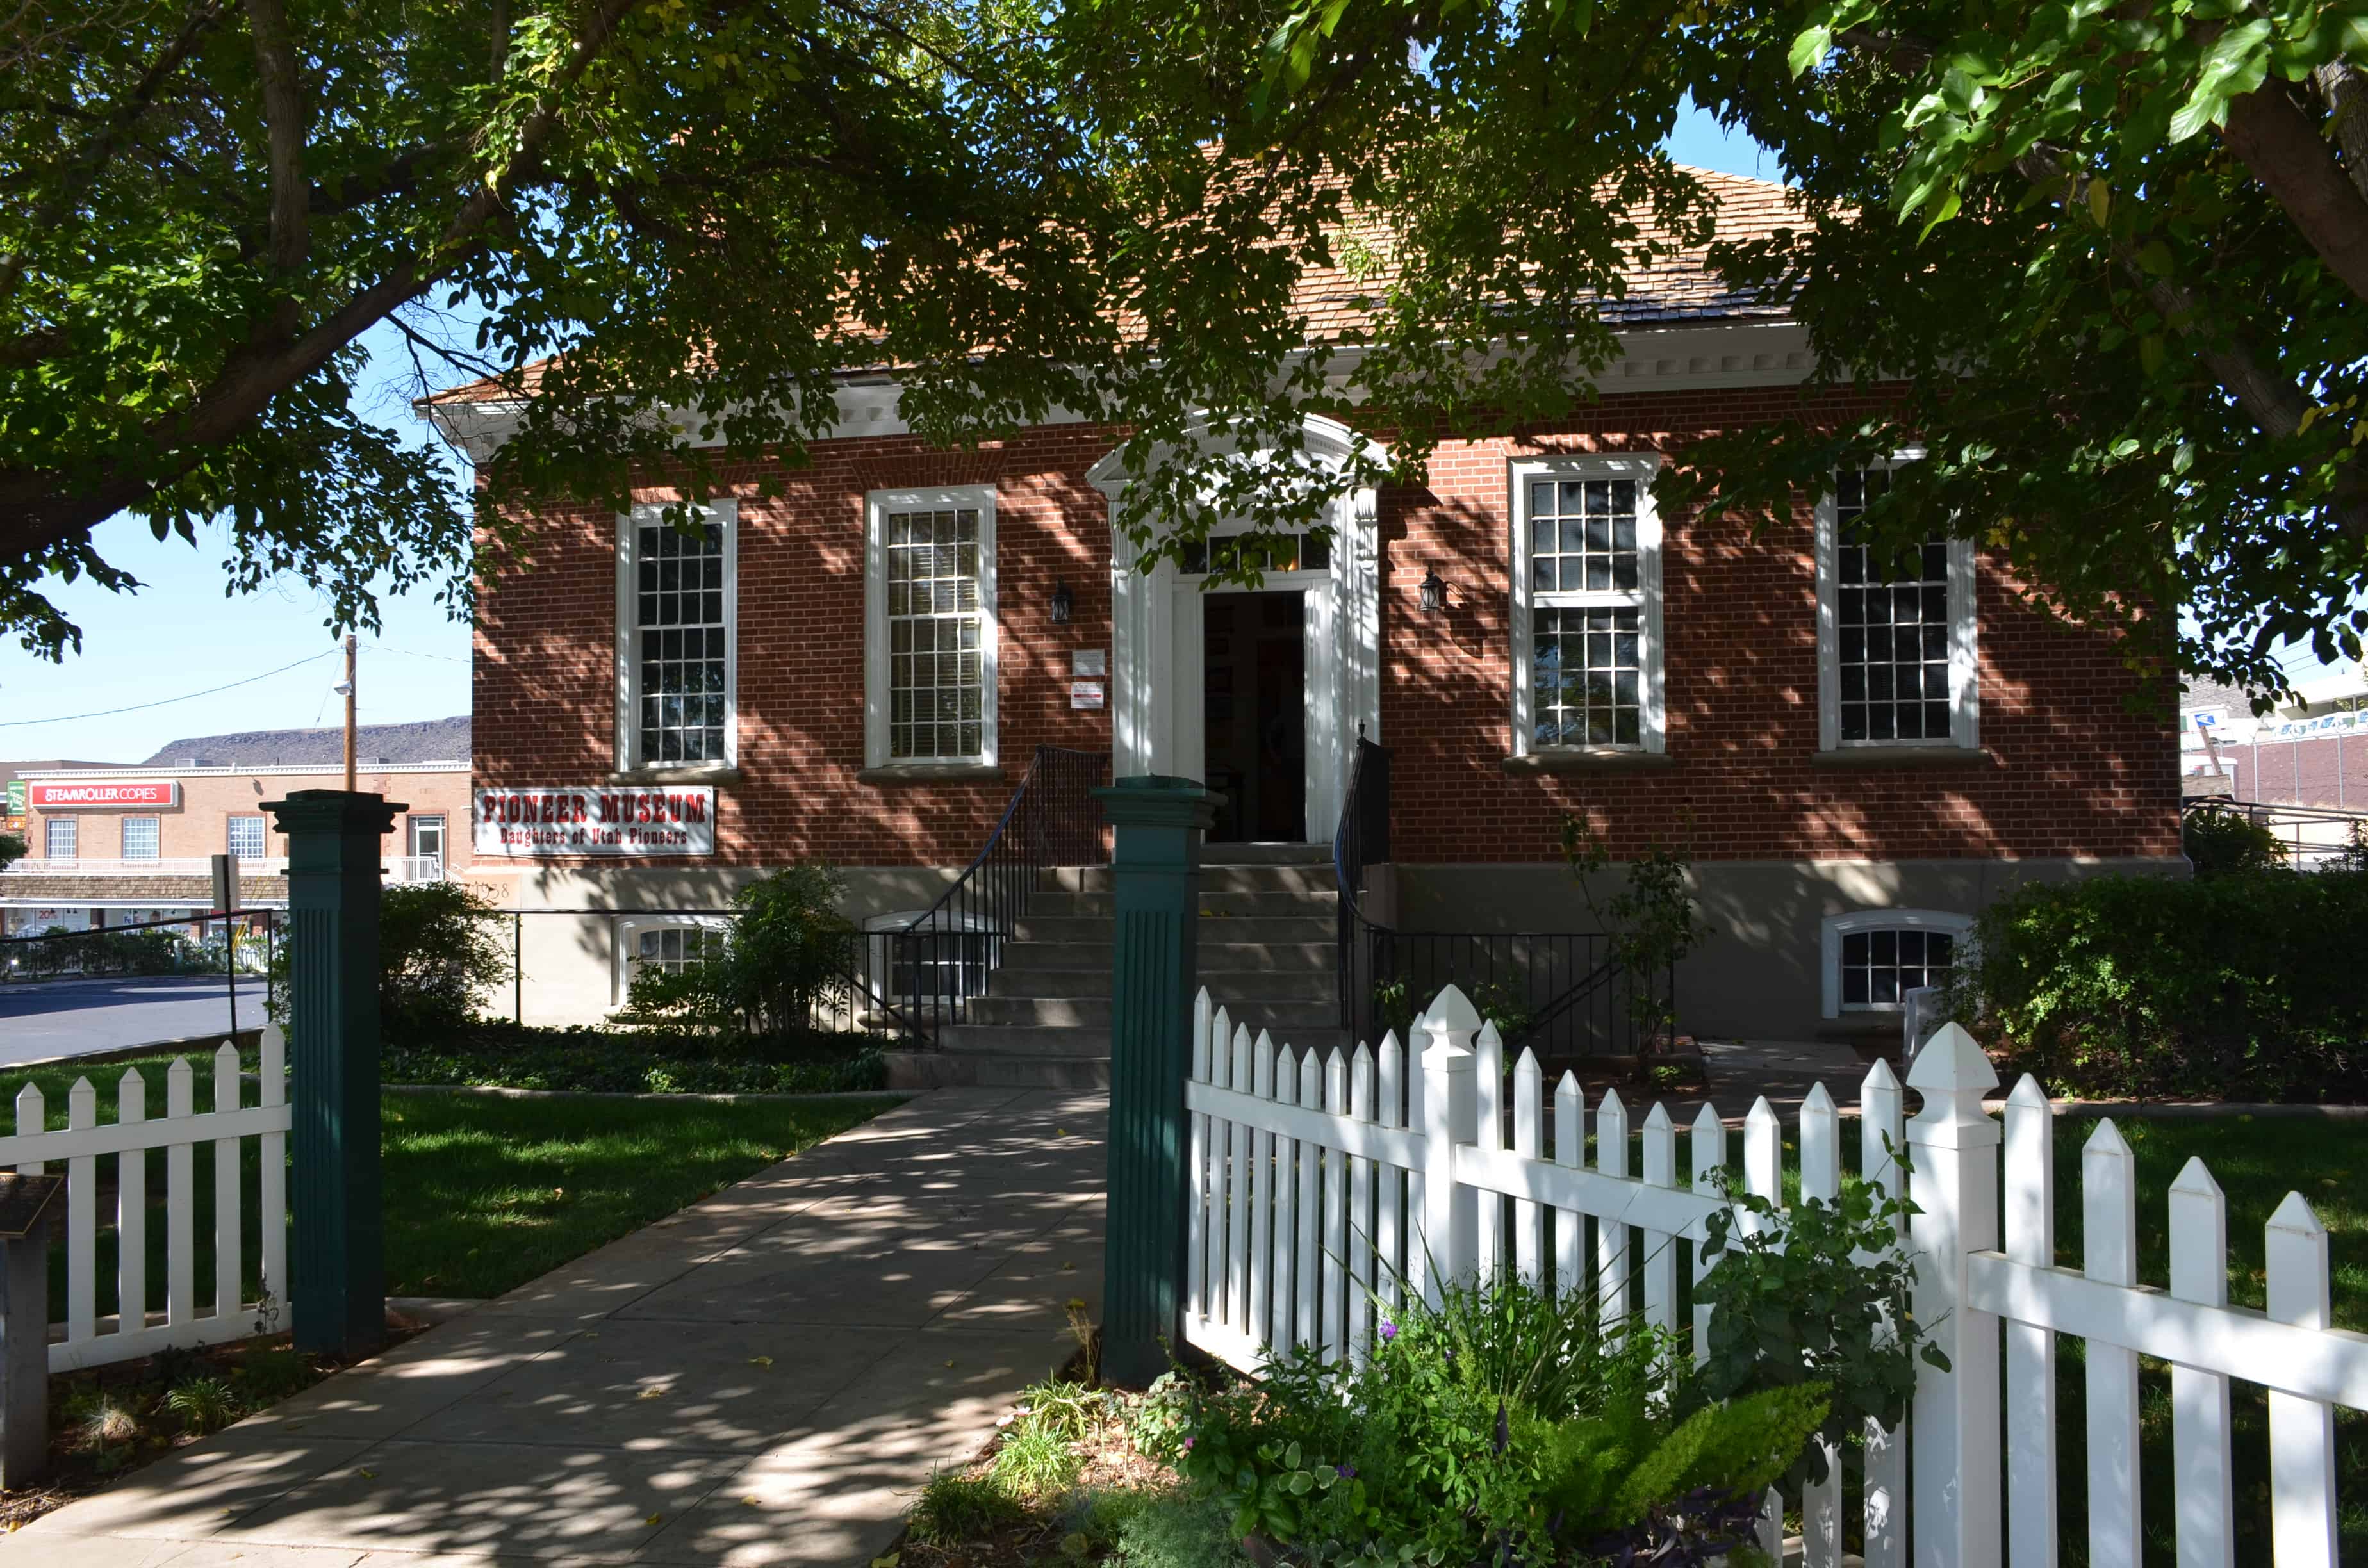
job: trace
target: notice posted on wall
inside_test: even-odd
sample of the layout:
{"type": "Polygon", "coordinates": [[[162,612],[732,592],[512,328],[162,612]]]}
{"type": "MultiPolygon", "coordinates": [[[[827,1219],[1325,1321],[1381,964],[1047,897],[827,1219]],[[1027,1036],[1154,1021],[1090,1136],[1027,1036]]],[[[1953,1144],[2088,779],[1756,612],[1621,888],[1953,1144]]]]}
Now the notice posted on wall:
{"type": "Polygon", "coordinates": [[[473,848],[478,857],[537,858],[713,855],[715,792],[712,787],[543,789],[480,789],[474,792],[473,848]]]}

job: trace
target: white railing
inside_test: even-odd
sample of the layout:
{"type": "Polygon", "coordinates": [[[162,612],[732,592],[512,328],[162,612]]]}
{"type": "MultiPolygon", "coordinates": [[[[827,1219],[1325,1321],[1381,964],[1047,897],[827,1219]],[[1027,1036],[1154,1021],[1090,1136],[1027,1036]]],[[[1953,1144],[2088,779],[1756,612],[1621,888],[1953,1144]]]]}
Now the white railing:
{"type": "MultiPolygon", "coordinates": [[[[1918,1366],[1912,1477],[1906,1435],[1870,1430],[1862,1481],[1864,1561],[1872,1568],[1905,1563],[1911,1497],[1918,1564],[1995,1568],[2010,1537],[2015,1565],[2055,1561],[2055,1334],[2087,1335],[2089,1561],[2138,1563],[2137,1356],[2170,1360],[2180,1562],[2233,1562],[2227,1380],[2269,1387],[2277,1562],[2335,1564],[2332,1407],[2368,1408],[2368,1336],[2328,1328],[2327,1233],[2297,1194],[2269,1221],[2268,1313],[2227,1307],[2225,1221],[2217,1187],[2193,1161],[2170,1192],[2171,1290],[2137,1286],[2134,1179],[2127,1143],[2101,1121],[2083,1158],[2084,1268],[2054,1267],[2052,1110],[2028,1077],[2009,1099],[2003,1131],[1982,1105],[1998,1078],[1972,1037],[1949,1025],[1920,1051],[1908,1082],[1924,1107],[1909,1123],[1896,1077],[1879,1062],[1860,1085],[1861,1169],[1880,1186],[1896,1169],[1884,1142],[1911,1149],[1916,1312],[1952,1369],[1918,1366]],[[2004,1139],[2006,1250],[1997,1249],[2004,1139]]],[[[1588,1108],[1571,1075],[1549,1091],[1530,1051],[1507,1070],[1497,1034],[1452,986],[1414,1026],[1420,1048],[1301,1054],[1237,1026],[1202,993],[1196,1006],[1189,1114],[1187,1338],[1244,1370],[1257,1370],[1272,1346],[1309,1346],[1356,1362],[1403,1294],[1506,1268],[1598,1291],[1604,1312],[1678,1328],[1679,1242],[1699,1243],[1721,1202],[1706,1177],[1728,1159],[1727,1126],[1706,1106],[1686,1134],[1691,1186],[1679,1185],[1679,1130],[1657,1104],[1641,1123],[1641,1170],[1632,1172],[1630,1112],[1615,1092],[1594,1108],[1595,1164],[1585,1163],[1588,1108]]],[[[1822,1084],[1806,1096],[1798,1119],[1801,1193],[1828,1199],[1840,1191],[1842,1113],[1822,1084]]],[[[1800,1500],[1806,1568],[1841,1563],[1844,1490],[1839,1465],[1800,1500]]],[[[1742,1130],[1744,1188],[1772,1199],[1782,1192],[1782,1125],[1763,1096],[1742,1130]]],[[[1770,1494],[1761,1543],[1775,1551],[1782,1501],[1770,1494]]],[[[1697,1306],[1692,1325],[1699,1345],[1710,1314],[1697,1306]]]]}
{"type": "Polygon", "coordinates": [[[280,1037],[267,1029],[262,1049],[259,1103],[243,1107],[238,1051],[226,1041],[214,1055],[213,1109],[199,1113],[193,1106],[194,1075],[187,1059],[176,1059],[166,1073],[165,1114],[150,1119],[146,1084],[138,1071],[127,1069],[117,1083],[118,1119],[100,1122],[97,1093],[88,1078],[78,1079],[69,1092],[67,1127],[49,1131],[44,1096],[29,1082],[16,1096],[16,1136],[0,1137],[0,1165],[37,1175],[61,1161],[67,1179],[62,1221],[66,1274],[66,1315],[62,1339],[53,1326],[48,1361],[53,1373],[138,1358],[168,1347],[211,1345],[253,1335],[260,1320],[287,1327],[287,1137],[291,1125],[280,1037]],[[258,1238],[262,1299],[245,1300],[242,1153],[250,1138],[259,1144],[258,1238]],[[195,1284],[200,1239],[195,1233],[198,1191],[194,1145],[211,1142],[213,1153],[212,1238],[213,1291],[201,1301],[195,1284]],[[150,1153],[163,1152],[165,1248],[164,1311],[148,1311],[150,1153]],[[118,1233],[111,1313],[99,1313],[97,1240],[105,1221],[118,1233]],[[99,1157],[115,1155],[112,1214],[100,1212],[99,1157]]]}
{"type": "Polygon", "coordinates": [[[415,883],[436,882],[444,881],[444,861],[441,856],[395,858],[383,863],[388,881],[396,883],[415,883]]]}
{"type": "MultiPolygon", "coordinates": [[[[0,874],[14,876],[181,876],[209,878],[212,870],[210,858],[27,858],[11,862],[0,874]]],[[[241,858],[241,876],[277,876],[286,873],[286,857],[241,858]]]]}

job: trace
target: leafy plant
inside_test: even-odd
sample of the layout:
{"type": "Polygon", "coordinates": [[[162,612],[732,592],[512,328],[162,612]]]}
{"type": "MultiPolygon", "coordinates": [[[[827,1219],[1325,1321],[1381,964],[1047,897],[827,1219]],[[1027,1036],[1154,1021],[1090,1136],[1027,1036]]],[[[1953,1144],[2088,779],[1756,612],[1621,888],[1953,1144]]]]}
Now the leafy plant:
{"type": "Polygon", "coordinates": [[[1418,1011],[1408,979],[1401,975],[1386,980],[1377,981],[1372,984],[1372,994],[1375,1014],[1383,1029],[1398,1033],[1402,1041],[1407,1040],[1418,1011]]]}
{"type": "Polygon", "coordinates": [[[757,1038],[779,1038],[809,1029],[816,1006],[842,994],[856,927],[837,908],[845,879],[830,867],[805,861],[767,874],[738,891],[721,951],[673,971],[644,965],[635,971],[621,1020],[757,1038]]]}
{"type": "Polygon", "coordinates": [[[1534,1016],[1527,1005],[1522,992],[1507,983],[1488,982],[1475,986],[1469,998],[1484,1021],[1496,1026],[1501,1039],[1508,1042],[1519,1040],[1528,1032],[1534,1016]]]}
{"type": "Polygon", "coordinates": [[[123,1393],[102,1388],[85,1390],[68,1401],[63,1413],[68,1428],[79,1445],[104,1457],[121,1452],[142,1435],[139,1411],[123,1393]]]}
{"type": "MultiPolygon", "coordinates": [[[[1736,1211],[1722,1210],[1710,1217],[1702,1256],[1716,1265],[1695,1287],[1695,1301],[1711,1308],[1707,1354],[1686,1394],[1691,1400],[1733,1400],[1761,1392],[1816,1386],[1825,1409],[1823,1435],[1828,1445],[1863,1447],[1869,1419],[1896,1428],[1913,1396],[1918,1358],[1945,1370],[1949,1362],[1912,1312],[1913,1264],[1900,1244],[1901,1229],[1917,1210],[1913,1203],[1866,1182],[1849,1181],[1837,1199],[1802,1199],[1782,1210],[1770,1199],[1742,1191],[1723,1169],[1712,1177],[1716,1188],[1748,1221],[1738,1227],[1736,1211]]],[[[1885,1140],[1896,1170],[1888,1188],[1904,1193],[1908,1171],[1905,1154],[1885,1140]]],[[[1813,1446],[1802,1462],[1822,1477],[1826,1450],[1813,1446]]]]}
{"type": "Polygon", "coordinates": [[[931,1475],[909,1517],[909,1527],[916,1538],[928,1544],[953,1546],[985,1537],[1028,1519],[1028,1506],[995,1476],[968,1477],[948,1470],[931,1475]]]}
{"type": "Polygon", "coordinates": [[[245,1414],[243,1403],[229,1383],[214,1376],[193,1378],[180,1382],[165,1392],[163,1405],[179,1417],[185,1430],[195,1435],[204,1435],[233,1423],[245,1414]]]}
{"type": "Polygon", "coordinates": [[[1651,839],[1641,855],[1624,862],[1622,886],[1599,904],[1592,881],[1612,864],[1610,841],[1584,813],[1565,813],[1561,833],[1564,854],[1592,915],[1611,938],[1611,956],[1628,978],[1626,1006],[1647,1050],[1669,1043],[1675,1039],[1674,995],[1666,980],[1675,964],[1691,953],[1706,934],[1689,887],[1691,859],[1684,850],[1651,839]]]}
{"type": "Polygon", "coordinates": [[[1198,1391],[1181,1372],[1171,1370],[1156,1379],[1143,1395],[1129,1404],[1125,1422],[1129,1438],[1139,1453],[1156,1461],[1172,1464],[1182,1451],[1181,1444],[1190,1428],[1198,1391]]]}
{"type": "Polygon", "coordinates": [[[5,869],[9,864],[27,856],[29,852],[28,842],[22,835],[11,833],[0,833],[0,869],[5,869]]]}
{"type": "Polygon", "coordinates": [[[2338,1100],[2368,1092],[2368,977],[2358,961],[2355,933],[2368,926],[2368,872],[2337,868],[2313,872],[2282,869],[2192,879],[2106,877],[2023,887],[1994,902],[1977,917],[1970,944],[1962,946],[1944,1006],[2003,1059],[2008,1073],[2032,1072],[2055,1093],[2103,1096],[2195,1096],[2272,1100],[2338,1100]]]}
{"type": "Polygon", "coordinates": [[[1124,1521],[1118,1531],[1111,1562],[1125,1568],[1247,1568],[1250,1561],[1242,1550],[1240,1536],[1232,1528],[1233,1514],[1215,1494],[1203,1487],[1183,1486],[1156,1494],[1147,1505],[1124,1521]]]}
{"type": "Polygon", "coordinates": [[[2245,813],[2223,807],[2208,807],[2189,811],[2181,821],[2181,846],[2193,865],[2198,878],[2247,874],[2282,868],[2286,864],[2286,849],[2271,829],[2245,813]]]}
{"type": "Polygon", "coordinates": [[[233,1375],[248,1401],[258,1407],[277,1403],[310,1386],[320,1375],[303,1353],[285,1346],[248,1352],[233,1375]]]}
{"type": "MultiPolygon", "coordinates": [[[[502,913],[484,892],[466,882],[444,881],[387,886],[380,893],[380,966],[378,991],[383,1039],[391,1050],[411,1040],[461,1030],[476,1017],[481,999],[511,978],[511,962],[500,923],[502,913]]],[[[291,936],[275,945],[268,1006],[274,1022],[289,1027],[295,938],[291,936]]]]}
{"type": "Polygon", "coordinates": [[[1099,1426],[1107,1406],[1107,1395],[1082,1383],[1048,1380],[1023,1392],[1014,1426],[1046,1431],[1068,1442],[1084,1441],[1099,1426]]]}
{"type": "Polygon", "coordinates": [[[1083,1460],[1066,1439],[1049,1427],[1018,1423],[1007,1433],[992,1461],[991,1476],[1013,1494],[1025,1498],[1043,1497],[1064,1492],[1075,1483],[1083,1471],[1083,1460]]]}

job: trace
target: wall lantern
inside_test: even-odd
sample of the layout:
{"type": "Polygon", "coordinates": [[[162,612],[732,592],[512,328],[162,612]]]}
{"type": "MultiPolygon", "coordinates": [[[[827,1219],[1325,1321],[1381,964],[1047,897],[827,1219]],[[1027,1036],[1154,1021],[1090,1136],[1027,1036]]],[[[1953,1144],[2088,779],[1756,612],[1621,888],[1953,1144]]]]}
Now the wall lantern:
{"type": "Polygon", "coordinates": [[[1067,624],[1071,621],[1074,605],[1072,595],[1064,582],[1056,583],[1050,600],[1050,610],[1051,619],[1053,624],[1067,624]]]}
{"type": "Polygon", "coordinates": [[[1427,613],[1437,613],[1445,610],[1447,598],[1447,585],[1433,567],[1429,569],[1419,586],[1419,601],[1421,609],[1427,613]]]}

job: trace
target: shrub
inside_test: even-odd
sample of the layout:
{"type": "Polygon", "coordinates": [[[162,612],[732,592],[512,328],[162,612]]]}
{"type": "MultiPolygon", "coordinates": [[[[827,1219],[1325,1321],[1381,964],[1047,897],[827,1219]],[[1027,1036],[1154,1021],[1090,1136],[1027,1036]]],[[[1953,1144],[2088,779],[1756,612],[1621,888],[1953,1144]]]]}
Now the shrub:
{"type": "Polygon", "coordinates": [[[624,1021],[763,1038],[779,1037],[809,1028],[816,1006],[842,994],[856,928],[836,907],[845,882],[837,871],[819,863],[802,863],[768,874],[740,890],[720,954],[671,971],[646,966],[635,974],[622,1017],[624,1021]]]}
{"type": "Polygon", "coordinates": [[[441,881],[384,888],[381,897],[381,1012],[385,1027],[416,1030],[455,1028],[475,1017],[479,996],[510,978],[510,959],[496,923],[501,911],[481,892],[461,881],[441,881]]]}
{"type": "Polygon", "coordinates": [[[1509,1274],[1452,1295],[1436,1310],[1417,1305],[1388,1326],[1362,1367],[1326,1362],[1304,1347],[1271,1361],[1258,1388],[1227,1390],[1205,1398],[1181,1460],[1185,1473],[1231,1512],[1235,1534],[1264,1536],[1312,1562],[1543,1562],[1638,1554],[1656,1562],[1688,1562],[1741,1546],[1763,1487],[1793,1464],[1827,1413],[1824,1386],[1807,1382],[1722,1401],[1693,1398],[1669,1381],[1683,1360],[1665,1335],[1634,1319],[1604,1335],[1580,1291],[1544,1291],[1509,1274]]]}
{"type": "Polygon", "coordinates": [[[2109,877],[2023,888],[1985,910],[1953,978],[1945,1005],[2016,1073],[2032,1072],[2055,1093],[2101,1096],[2167,1096],[2281,1100],[2342,1099],[2368,1092],[2368,970],[2357,958],[2357,932],[2368,928],[2368,871],[2338,869],[2313,872],[2270,870],[2192,880],[2109,877]]]}
{"type": "Polygon", "coordinates": [[[0,833],[0,869],[4,869],[16,860],[26,858],[28,853],[28,841],[20,835],[11,833],[0,833]]]}
{"type": "Polygon", "coordinates": [[[1118,1530],[1112,1562],[1125,1568],[1247,1568],[1248,1561],[1232,1527],[1234,1512],[1207,1488],[1185,1487],[1154,1494],[1145,1506],[1122,1522],[1118,1530]]]}
{"type": "Polygon", "coordinates": [[[914,1537],[932,1545],[956,1545],[991,1535],[1028,1518],[1027,1506],[993,1475],[973,1479],[951,1471],[941,1471],[930,1477],[908,1520],[914,1537]]]}
{"type": "Polygon", "coordinates": [[[2244,874],[2283,868],[2286,863],[2286,849],[2271,829],[2244,813],[2216,806],[2197,809],[2187,813],[2182,821],[2182,846],[2199,879],[2244,874]]]}
{"type": "Polygon", "coordinates": [[[180,1418],[184,1430],[194,1435],[204,1435],[239,1420],[245,1410],[230,1385],[215,1376],[190,1378],[176,1385],[165,1395],[164,1406],[180,1418]]]}

